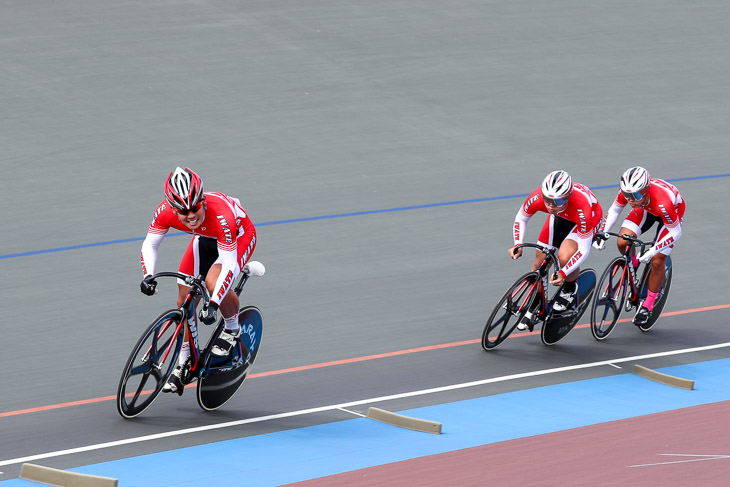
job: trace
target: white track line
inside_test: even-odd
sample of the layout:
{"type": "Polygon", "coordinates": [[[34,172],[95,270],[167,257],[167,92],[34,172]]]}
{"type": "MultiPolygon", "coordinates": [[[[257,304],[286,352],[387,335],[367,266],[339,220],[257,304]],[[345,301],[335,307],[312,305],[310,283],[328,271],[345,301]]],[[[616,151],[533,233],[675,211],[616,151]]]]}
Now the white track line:
{"type": "Polygon", "coordinates": [[[730,342],[705,346],[608,360],[529,372],[434,388],[391,395],[364,399],[350,402],[252,418],[161,433],[63,450],[0,461],[0,466],[10,465],[42,459],[63,456],[142,442],[236,426],[316,413],[361,405],[461,389],[512,380],[583,369],[618,363],[711,350],[721,348],[730,347],[730,342]]]}
{"type": "Polygon", "coordinates": [[[665,462],[648,464],[632,465],[628,466],[628,468],[654,466],[684,463],[712,460],[726,459],[730,458],[730,455],[708,455],[686,454],[660,454],[660,456],[668,456],[691,457],[695,458],[688,460],[684,460],[669,462],[665,462]]]}

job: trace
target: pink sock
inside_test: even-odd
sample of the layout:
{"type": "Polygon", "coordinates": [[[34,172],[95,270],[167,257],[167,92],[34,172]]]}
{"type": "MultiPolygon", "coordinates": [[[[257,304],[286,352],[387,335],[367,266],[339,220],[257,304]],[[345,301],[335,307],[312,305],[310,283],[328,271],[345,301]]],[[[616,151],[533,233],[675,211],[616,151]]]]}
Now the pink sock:
{"type": "Polygon", "coordinates": [[[639,260],[636,254],[635,253],[632,257],[632,261],[635,268],[639,266],[639,260]]]}
{"type": "Polygon", "coordinates": [[[656,299],[657,298],[659,293],[648,290],[647,293],[647,297],[644,302],[643,305],[645,307],[650,311],[652,310],[656,299]]]}

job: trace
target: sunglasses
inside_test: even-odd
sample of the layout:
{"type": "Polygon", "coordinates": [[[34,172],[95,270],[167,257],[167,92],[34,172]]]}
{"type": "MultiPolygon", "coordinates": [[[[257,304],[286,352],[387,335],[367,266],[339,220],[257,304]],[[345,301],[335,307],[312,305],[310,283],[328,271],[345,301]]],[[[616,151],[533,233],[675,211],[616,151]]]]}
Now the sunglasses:
{"type": "Polygon", "coordinates": [[[202,208],[203,204],[202,202],[201,202],[189,209],[181,209],[173,208],[174,212],[178,214],[186,216],[190,214],[192,211],[192,213],[196,213],[202,208]]]}
{"type": "Polygon", "coordinates": [[[547,197],[543,195],[543,199],[544,199],[546,205],[553,207],[561,207],[568,203],[569,197],[565,198],[553,198],[547,197]]]}
{"type": "Polygon", "coordinates": [[[640,201],[645,197],[646,193],[646,190],[644,193],[638,192],[628,192],[622,191],[622,193],[627,200],[630,201],[636,201],[634,202],[640,201]]]}

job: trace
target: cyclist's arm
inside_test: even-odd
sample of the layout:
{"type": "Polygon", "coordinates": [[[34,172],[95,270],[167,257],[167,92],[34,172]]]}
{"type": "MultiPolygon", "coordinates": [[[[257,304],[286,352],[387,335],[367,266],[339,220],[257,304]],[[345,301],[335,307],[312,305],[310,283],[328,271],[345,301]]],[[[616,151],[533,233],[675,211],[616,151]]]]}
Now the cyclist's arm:
{"type": "Polygon", "coordinates": [[[518,245],[523,243],[527,224],[530,219],[531,219],[532,215],[525,213],[521,207],[515,218],[513,229],[513,233],[514,245],[518,245]]]}
{"type": "Polygon", "coordinates": [[[157,257],[157,251],[161,243],[164,238],[165,234],[155,233],[149,232],[143,242],[140,256],[142,269],[144,276],[154,274],[157,257]]]}
{"type": "Polygon", "coordinates": [[[615,200],[609,209],[606,214],[606,217],[600,229],[601,232],[606,232],[610,231],[617,221],[625,205],[621,205],[615,200]]]}

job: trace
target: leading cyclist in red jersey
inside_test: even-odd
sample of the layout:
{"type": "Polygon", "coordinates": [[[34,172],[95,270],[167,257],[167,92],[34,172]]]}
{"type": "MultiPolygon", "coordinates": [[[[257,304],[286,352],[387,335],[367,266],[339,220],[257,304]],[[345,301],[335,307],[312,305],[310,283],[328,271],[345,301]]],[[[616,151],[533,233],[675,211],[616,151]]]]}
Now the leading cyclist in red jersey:
{"type": "MultiPolygon", "coordinates": [[[[650,263],[652,271],[649,277],[647,298],[637,312],[634,319],[634,325],[643,326],[648,322],[654,303],[664,283],[666,261],[676,242],[682,236],[682,223],[685,210],[685,201],[675,186],[661,179],[651,178],[647,170],[639,165],[625,171],[620,179],[620,190],[607,213],[606,219],[593,245],[596,249],[603,250],[608,236],[602,233],[611,229],[618,219],[624,207],[629,204],[632,210],[622,224],[620,233],[637,237],[651,228],[654,224],[658,223],[657,235],[655,245],[639,256],[632,256],[634,263],[650,263]]],[[[618,238],[617,243],[619,251],[624,254],[627,242],[624,238],[618,238]]]]}
{"type": "MultiPolygon", "coordinates": [[[[551,278],[551,283],[557,287],[566,282],[553,305],[554,312],[563,312],[573,305],[578,290],[576,281],[580,273],[580,266],[590,253],[591,243],[603,216],[603,210],[597,199],[589,188],[579,183],[574,183],[568,172],[557,170],[547,175],[541,186],[530,194],[516,215],[514,223],[514,246],[522,244],[527,223],[538,211],[548,213],[549,216],[541,231],[538,242],[545,246],[558,249],[557,257],[561,266],[555,278],[551,278]]],[[[536,250],[536,256],[532,269],[536,270],[545,258],[542,252],[536,250]]],[[[515,260],[522,256],[522,248],[511,247],[508,254],[515,260]]],[[[521,323],[517,327],[522,330],[527,328],[527,324],[521,323]]]]}
{"type": "MultiPolygon", "coordinates": [[[[207,312],[201,312],[200,320],[207,324],[215,323],[218,308],[224,319],[225,328],[215,343],[211,353],[220,356],[227,356],[241,332],[238,322],[239,298],[231,289],[236,278],[252,255],[256,245],[256,232],[253,224],[244,210],[239,200],[222,193],[204,191],[203,183],[197,174],[190,169],[177,167],[166,179],[164,188],[165,198],[157,207],[141,250],[141,262],[144,278],[140,285],[143,294],[154,295],[157,282],[151,278],[155,271],[158,247],[171,227],[194,235],[180,263],[179,272],[192,276],[204,275],[210,296],[210,305],[207,312]]],[[[177,365],[163,391],[182,394],[184,385],[180,379],[185,363],[190,356],[189,341],[185,340],[177,365]]],[[[176,303],[180,306],[189,289],[182,280],[178,280],[179,293],[176,303]]]]}

